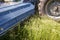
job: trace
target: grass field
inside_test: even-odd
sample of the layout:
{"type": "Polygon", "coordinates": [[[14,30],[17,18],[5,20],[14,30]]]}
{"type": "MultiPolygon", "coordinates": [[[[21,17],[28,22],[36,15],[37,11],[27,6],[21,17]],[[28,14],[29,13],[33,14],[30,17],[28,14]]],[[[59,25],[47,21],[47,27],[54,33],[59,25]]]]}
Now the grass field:
{"type": "Polygon", "coordinates": [[[38,15],[35,15],[29,18],[29,19],[24,21],[24,23],[23,23],[17,28],[13,30],[12,30],[2,37],[0,40],[60,40],[60,23],[57,22],[51,19],[46,16],[39,17],[38,15]]]}

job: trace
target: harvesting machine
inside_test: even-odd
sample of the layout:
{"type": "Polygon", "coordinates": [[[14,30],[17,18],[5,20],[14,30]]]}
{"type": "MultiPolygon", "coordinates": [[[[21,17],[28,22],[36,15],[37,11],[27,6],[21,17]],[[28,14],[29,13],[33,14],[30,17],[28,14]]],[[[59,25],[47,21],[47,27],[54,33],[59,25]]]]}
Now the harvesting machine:
{"type": "Polygon", "coordinates": [[[12,28],[17,24],[22,21],[26,18],[29,17],[29,16],[34,14],[35,10],[35,6],[33,4],[33,0],[32,2],[28,0],[10,0],[12,1],[8,0],[0,0],[0,36],[4,34],[10,29],[12,28]]]}
{"type": "Polygon", "coordinates": [[[13,28],[14,26],[26,18],[29,17],[30,15],[33,15],[35,13],[35,8],[39,7],[39,13],[43,13],[43,12],[46,13],[50,17],[54,19],[59,19],[60,18],[60,0],[11,0],[11,1],[10,0],[0,0],[0,36],[3,35],[4,33],[7,32],[9,29],[13,28]],[[39,6],[38,6],[38,3],[39,3],[39,6]],[[40,2],[40,3],[39,2],[40,2]]]}

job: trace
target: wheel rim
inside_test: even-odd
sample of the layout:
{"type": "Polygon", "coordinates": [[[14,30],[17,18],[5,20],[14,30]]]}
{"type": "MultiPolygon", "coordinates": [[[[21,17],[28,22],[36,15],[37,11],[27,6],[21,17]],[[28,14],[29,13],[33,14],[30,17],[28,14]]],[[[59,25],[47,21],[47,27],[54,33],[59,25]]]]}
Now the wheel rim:
{"type": "Polygon", "coordinates": [[[46,6],[46,10],[47,8],[46,13],[50,16],[56,16],[54,17],[60,16],[60,3],[55,1],[50,1],[46,6]]]}

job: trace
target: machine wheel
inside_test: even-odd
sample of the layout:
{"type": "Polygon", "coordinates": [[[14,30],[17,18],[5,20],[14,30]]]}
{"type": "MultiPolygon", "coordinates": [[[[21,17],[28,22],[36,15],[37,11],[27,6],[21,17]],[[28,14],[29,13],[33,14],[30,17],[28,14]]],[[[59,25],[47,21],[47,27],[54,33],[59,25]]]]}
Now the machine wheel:
{"type": "Polygon", "coordinates": [[[48,1],[45,7],[45,11],[47,15],[51,18],[55,20],[60,21],[60,2],[51,0],[49,1],[48,1]]]}

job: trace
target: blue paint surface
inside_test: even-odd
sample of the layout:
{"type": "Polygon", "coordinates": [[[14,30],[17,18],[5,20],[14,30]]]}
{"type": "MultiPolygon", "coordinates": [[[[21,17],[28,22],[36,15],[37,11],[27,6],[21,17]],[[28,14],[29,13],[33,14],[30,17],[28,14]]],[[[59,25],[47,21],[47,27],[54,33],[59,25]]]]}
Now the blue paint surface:
{"type": "Polygon", "coordinates": [[[4,33],[15,25],[19,22],[20,22],[24,19],[32,14],[34,14],[34,5],[33,5],[30,3],[21,3],[23,4],[9,5],[11,6],[0,7],[0,11],[1,9],[0,14],[0,28],[3,28],[3,30],[0,29],[0,35],[4,34],[4,33]]]}

